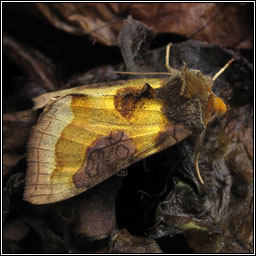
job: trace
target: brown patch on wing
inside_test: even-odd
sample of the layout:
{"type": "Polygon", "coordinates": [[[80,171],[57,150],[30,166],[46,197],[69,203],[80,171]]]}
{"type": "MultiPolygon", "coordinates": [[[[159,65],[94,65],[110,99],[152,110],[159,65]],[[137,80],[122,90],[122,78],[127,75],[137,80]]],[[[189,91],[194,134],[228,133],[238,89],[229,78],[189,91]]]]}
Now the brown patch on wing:
{"type": "Polygon", "coordinates": [[[155,96],[155,92],[153,88],[148,84],[147,83],[140,89],[136,89],[132,87],[124,88],[118,90],[117,93],[114,98],[114,102],[116,110],[126,119],[129,120],[132,116],[133,113],[136,108],[137,104],[141,98],[148,98],[153,97],[155,96]]]}
{"type": "Polygon", "coordinates": [[[117,95],[114,96],[114,102],[116,110],[121,114],[124,118],[129,120],[131,118],[132,114],[135,109],[137,100],[136,94],[138,93],[138,90],[131,87],[127,88],[120,89],[117,91],[117,95]]]}
{"type": "Polygon", "coordinates": [[[136,107],[136,104],[137,100],[135,96],[127,94],[129,95],[120,96],[122,95],[116,95],[114,100],[115,102],[115,107],[116,109],[120,114],[122,116],[126,119],[128,120],[131,118],[132,114],[136,107]]]}
{"type": "Polygon", "coordinates": [[[101,137],[94,142],[86,151],[85,160],[81,168],[74,174],[73,179],[74,184],[77,188],[86,187],[87,189],[97,184],[116,173],[123,168],[129,165],[129,161],[134,154],[136,150],[135,146],[131,138],[123,131],[113,131],[107,136],[101,137]]]}

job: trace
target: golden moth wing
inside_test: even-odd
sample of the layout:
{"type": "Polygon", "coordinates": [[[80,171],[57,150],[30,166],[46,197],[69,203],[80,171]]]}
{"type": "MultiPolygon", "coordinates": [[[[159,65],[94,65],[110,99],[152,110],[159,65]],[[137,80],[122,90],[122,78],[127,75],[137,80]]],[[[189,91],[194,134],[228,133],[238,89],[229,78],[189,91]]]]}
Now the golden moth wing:
{"type": "Polygon", "coordinates": [[[163,102],[158,99],[143,97],[137,98],[131,94],[117,95],[100,96],[90,95],[68,95],[53,102],[41,116],[38,123],[32,130],[30,139],[28,143],[28,153],[27,157],[28,165],[24,199],[35,204],[40,204],[56,202],[69,198],[82,192],[106,179],[118,171],[141,159],[174,144],[188,136],[190,132],[181,125],[170,122],[162,112],[163,102]]]}
{"type": "Polygon", "coordinates": [[[52,178],[54,177],[53,171],[56,169],[56,152],[55,148],[61,136],[63,130],[72,120],[72,110],[69,105],[71,101],[71,97],[64,97],[63,99],[57,100],[49,106],[49,107],[45,112],[41,114],[37,124],[32,128],[29,140],[27,146],[27,171],[25,185],[24,199],[35,204],[39,204],[48,203],[52,201],[60,201],[68,196],[70,197],[78,193],[72,189],[73,183],[70,177],[70,173],[62,173],[59,177],[59,181],[55,184],[52,178]]]}
{"type": "Polygon", "coordinates": [[[54,92],[45,93],[33,98],[34,105],[33,109],[36,110],[42,108],[51,103],[57,99],[66,95],[80,93],[78,94],[92,95],[96,95],[100,96],[105,95],[115,95],[115,92],[120,89],[126,88],[131,86],[135,88],[141,88],[144,84],[149,83],[151,87],[155,89],[160,87],[164,83],[164,79],[154,78],[141,78],[143,79],[138,79],[122,80],[118,81],[101,83],[85,85],[80,86],[67,89],[61,90],[54,92]]]}

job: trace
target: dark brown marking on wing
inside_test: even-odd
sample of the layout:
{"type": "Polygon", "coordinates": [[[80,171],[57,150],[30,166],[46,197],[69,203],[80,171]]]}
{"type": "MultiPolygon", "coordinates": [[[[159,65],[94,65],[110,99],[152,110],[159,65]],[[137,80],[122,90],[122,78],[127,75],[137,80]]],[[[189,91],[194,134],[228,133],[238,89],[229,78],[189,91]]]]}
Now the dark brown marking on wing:
{"type": "Polygon", "coordinates": [[[126,119],[129,120],[132,116],[134,111],[140,104],[142,98],[151,98],[155,96],[155,92],[153,88],[148,84],[146,82],[142,88],[138,89],[139,88],[136,89],[132,87],[123,88],[118,90],[116,95],[114,97],[114,102],[116,110],[126,119]]]}
{"type": "Polygon", "coordinates": [[[114,96],[114,102],[116,110],[119,112],[121,116],[128,120],[130,119],[134,110],[135,110],[137,99],[135,95],[139,91],[133,88],[124,88],[117,91],[117,95],[114,96]]]}
{"type": "Polygon", "coordinates": [[[151,98],[156,96],[156,91],[147,83],[145,84],[144,85],[140,91],[138,96],[141,97],[151,98]]]}
{"type": "Polygon", "coordinates": [[[116,173],[123,167],[128,165],[130,160],[134,154],[136,150],[135,146],[131,138],[123,131],[113,131],[107,136],[101,137],[95,141],[92,145],[88,147],[83,165],[73,177],[73,182],[77,188],[86,187],[87,189],[97,184],[116,173]]]}

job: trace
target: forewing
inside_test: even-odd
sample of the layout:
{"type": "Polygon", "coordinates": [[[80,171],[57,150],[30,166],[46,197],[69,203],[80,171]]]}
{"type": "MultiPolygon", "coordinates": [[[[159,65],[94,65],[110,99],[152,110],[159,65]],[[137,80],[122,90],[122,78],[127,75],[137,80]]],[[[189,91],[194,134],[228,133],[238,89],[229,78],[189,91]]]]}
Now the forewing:
{"type": "Polygon", "coordinates": [[[173,123],[165,117],[162,111],[163,104],[161,100],[148,97],[137,97],[132,94],[122,95],[117,95],[100,96],[94,95],[67,95],[53,102],[41,116],[37,124],[32,130],[28,146],[27,154],[28,168],[27,172],[24,199],[35,204],[51,203],[66,199],[78,194],[101,182],[126,167],[137,161],[174,144],[188,136],[191,132],[184,128],[182,124],[173,123]]]}

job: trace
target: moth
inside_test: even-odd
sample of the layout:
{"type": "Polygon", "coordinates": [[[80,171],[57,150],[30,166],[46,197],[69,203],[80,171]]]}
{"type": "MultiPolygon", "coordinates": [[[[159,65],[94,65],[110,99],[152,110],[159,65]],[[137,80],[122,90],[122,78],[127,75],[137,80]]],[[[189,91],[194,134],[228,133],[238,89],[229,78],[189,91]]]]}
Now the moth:
{"type": "MultiPolygon", "coordinates": [[[[132,164],[153,154],[174,145],[194,133],[200,138],[212,118],[226,113],[227,107],[223,100],[215,95],[211,90],[214,80],[226,69],[230,62],[213,77],[204,75],[198,70],[191,70],[184,64],[182,71],[172,70],[172,75],[167,78],[146,78],[126,80],[87,86],[82,86],[42,95],[35,99],[35,108],[45,108],[36,125],[32,128],[30,137],[27,146],[27,161],[28,165],[25,184],[24,200],[34,204],[47,204],[64,200],[79,194],[98,184],[132,164]]],[[[199,180],[203,182],[198,169],[198,153],[196,153],[195,166],[199,180]]],[[[170,44],[167,49],[166,66],[170,69],[168,65],[170,44]]]]}

